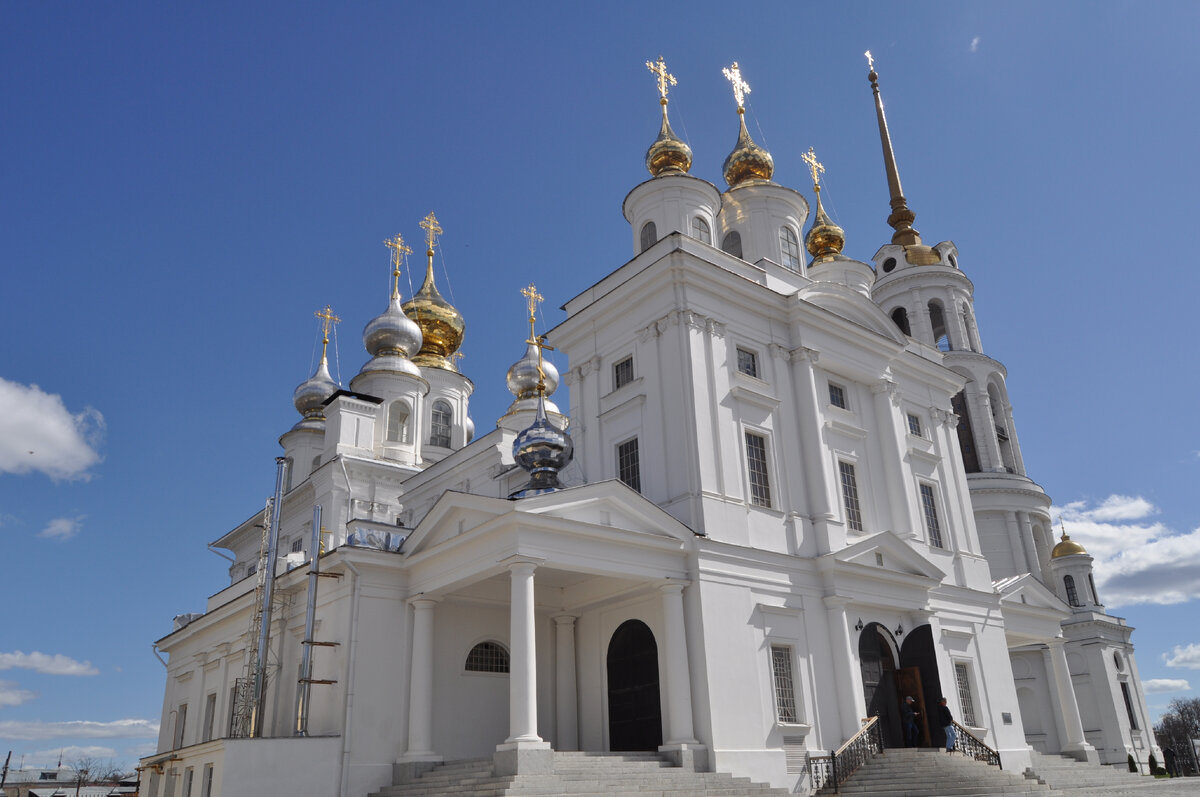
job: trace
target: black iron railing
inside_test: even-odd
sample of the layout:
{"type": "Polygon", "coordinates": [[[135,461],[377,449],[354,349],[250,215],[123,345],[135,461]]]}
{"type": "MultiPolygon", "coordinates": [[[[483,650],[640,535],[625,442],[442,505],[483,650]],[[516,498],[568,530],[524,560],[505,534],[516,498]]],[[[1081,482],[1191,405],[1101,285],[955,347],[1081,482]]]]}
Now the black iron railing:
{"type": "Polygon", "coordinates": [[[833,789],[834,794],[838,792],[841,784],[871,758],[883,750],[882,735],[879,717],[875,716],[865,723],[860,731],[835,751],[831,751],[828,756],[812,756],[809,760],[809,771],[813,791],[833,789]]]}
{"type": "Polygon", "coordinates": [[[990,747],[971,733],[967,728],[956,721],[953,724],[957,737],[954,749],[975,760],[1002,768],[1001,758],[997,750],[990,747]]]}

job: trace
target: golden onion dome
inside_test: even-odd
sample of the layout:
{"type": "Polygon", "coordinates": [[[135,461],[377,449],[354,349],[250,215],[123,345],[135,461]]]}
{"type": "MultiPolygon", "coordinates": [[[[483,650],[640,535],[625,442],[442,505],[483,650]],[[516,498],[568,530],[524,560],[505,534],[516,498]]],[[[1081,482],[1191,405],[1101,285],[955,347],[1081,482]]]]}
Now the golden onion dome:
{"type": "Polygon", "coordinates": [[[773,159],[769,152],[755,143],[750,137],[744,121],[744,108],[739,107],[739,134],[735,147],[726,159],[723,166],[723,176],[730,188],[755,181],[770,181],[774,171],[773,159]]]}
{"type": "Polygon", "coordinates": [[[432,263],[432,251],[429,251],[430,259],[423,285],[410,301],[403,304],[403,311],[422,331],[422,343],[419,352],[412,358],[414,363],[422,367],[434,367],[455,372],[459,371],[450,358],[461,346],[465,329],[465,322],[461,313],[442,297],[435,284],[432,263]]]}
{"type": "Polygon", "coordinates": [[[1062,535],[1061,540],[1053,549],[1051,555],[1051,559],[1072,555],[1087,555],[1087,552],[1083,545],[1078,542],[1071,539],[1064,531],[1062,535]]]}
{"type": "Polygon", "coordinates": [[[816,193],[817,207],[814,217],[814,223],[806,237],[806,247],[815,262],[833,259],[843,251],[845,240],[844,230],[839,226],[833,223],[824,210],[820,197],[819,187],[816,193]]]}
{"type": "Polygon", "coordinates": [[[658,137],[647,151],[646,164],[648,171],[655,177],[665,174],[683,174],[689,172],[692,161],[692,152],[689,146],[676,136],[669,123],[667,111],[668,100],[664,96],[660,101],[662,108],[662,121],[658,137]]]}

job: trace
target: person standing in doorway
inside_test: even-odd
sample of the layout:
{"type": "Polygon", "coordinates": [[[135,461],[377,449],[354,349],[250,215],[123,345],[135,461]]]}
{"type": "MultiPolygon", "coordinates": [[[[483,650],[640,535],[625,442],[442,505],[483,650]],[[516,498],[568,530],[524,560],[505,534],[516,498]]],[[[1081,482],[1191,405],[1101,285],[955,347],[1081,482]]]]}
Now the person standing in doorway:
{"type": "Polygon", "coordinates": [[[905,736],[906,746],[911,747],[917,747],[919,736],[919,732],[916,720],[918,713],[914,709],[914,697],[907,696],[902,707],[902,720],[905,736]]]}
{"type": "Polygon", "coordinates": [[[947,698],[943,696],[939,700],[938,712],[940,721],[944,729],[946,741],[946,752],[953,752],[956,742],[956,733],[952,714],[947,704],[947,698]]]}

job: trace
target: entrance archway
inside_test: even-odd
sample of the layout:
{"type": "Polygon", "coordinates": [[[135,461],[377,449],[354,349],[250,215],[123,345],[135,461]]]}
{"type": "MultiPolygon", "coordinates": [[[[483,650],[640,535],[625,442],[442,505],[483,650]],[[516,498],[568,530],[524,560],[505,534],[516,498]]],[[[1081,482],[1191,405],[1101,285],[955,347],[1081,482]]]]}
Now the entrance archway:
{"type": "Polygon", "coordinates": [[[897,700],[895,677],[896,665],[895,644],[889,631],[878,623],[869,623],[861,633],[859,639],[859,657],[867,716],[879,716],[885,747],[902,747],[904,743],[897,700]]]}
{"type": "Polygon", "coordinates": [[[653,634],[647,625],[639,620],[628,620],[616,629],[609,643],[607,657],[609,734],[609,750],[614,751],[655,751],[662,743],[662,732],[657,647],[653,634]]]}
{"type": "Polygon", "coordinates": [[[944,747],[945,737],[943,729],[934,717],[939,699],[943,694],[933,640],[931,626],[927,624],[914,629],[905,637],[900,654],[900,672],[898,679],[901,689],[912,695],[918,705],[918,723],[922,736],[922,745],[944,747]]]}

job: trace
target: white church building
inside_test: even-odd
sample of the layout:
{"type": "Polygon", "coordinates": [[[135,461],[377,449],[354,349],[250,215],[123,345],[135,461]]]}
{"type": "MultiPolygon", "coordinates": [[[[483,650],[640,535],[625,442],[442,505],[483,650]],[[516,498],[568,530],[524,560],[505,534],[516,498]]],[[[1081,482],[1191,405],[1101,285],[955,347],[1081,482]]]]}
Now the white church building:
{"type": "MultiPolygon", "coordinates": [[[[667,122],[667,74],[660,58],[661,131],[645,157],[650,177],[625,196],[632,258],[565,303],[566,319],[544,336],[570,363],[561,375],[541,357],[541,339],[533,331],[507,381],[515,400],[493,430],[477,437],[468,411],[473,384],[456,366],[465,320],[437,291],[432,266],[439,228],[432,214],[423,222],[428,266],[422,290],[404,303],[396,281],[387,307],[364,331],[367,362],[344,390],[331,379],[326,361],[294,393],[301,419],[280,438],[277,499],[214,542],[233,556],[230,583],[155,645],[169,658],[157,753],[142,760],[141,794],[151,797],[243,795],[367,795],[450,760],[492,758],[496,774],[548,772],[558,751],[654,751],[685,769],[730,773],[791,791],[809,790],[808,759],[839,747],[875,716],[886,746],[903,746],[899,704],[909,695],[920,705],[922,745],[942,744],[941,729],[923,721],[944,695],[955,717],[1017,772],[1039,751],[1124,767],[1128,753],[1157,753],[1127,625],[1104,610],[1084,547],[1052,529],[1049,497],[1025,470],[1002,364],[985,353],[970,280],[954,243],[924,244],[902,192],[874,69],[870,71],[890,197],[891,238],[865,263],[843,255],[845,236],[823,210],[814,155],[815,212],[801,192],[773,182],[772,156],[752,140],[743,121],[743,80],[731,67],[740,134],[724,165],[725,190],[688,174],[693,154],[667,122]],[[560,379],[569,390],[569,408],[552,402],[560,379]]],[[[390,243],[397,278],[407,250],[399,236],[390,243]]]]}

